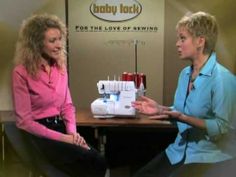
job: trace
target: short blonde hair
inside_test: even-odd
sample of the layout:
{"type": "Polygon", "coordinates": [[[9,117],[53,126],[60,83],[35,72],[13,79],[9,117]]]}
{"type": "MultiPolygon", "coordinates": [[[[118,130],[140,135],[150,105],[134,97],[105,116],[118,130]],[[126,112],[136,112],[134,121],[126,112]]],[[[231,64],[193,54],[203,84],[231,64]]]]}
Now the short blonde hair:
{"type": "Polygon", "coordinates": [[[176,28],[177,29],[184,28],[194,37],[201,37],[201,36],[205,38],[205,46],[203,52],[204,54],[208,54],[215,50],[215,46],[217,41],[218,31],[218,26],[215,17],[209,14],[210,13],[201,12],[197,12],[195,13],[188,13],[177,23],[176,28]]]}
{"type": "Polygon", "coordinates": [[[61,54],[61,57],[58,59],[56,64],[58,68],[63,69],[65,68],[66,62],[66,52],[65,48],[67,31],[65,26],[61,19],[54,15],[44,14],[37,14],[39,15],[34,15],[23,21],[22,25],[21,26],[17,43],[15,56],[14,61],[16,65],[21,64],[23,64],[26,68],[27,72],[32,76],[36,76],[38,72],[41,62],[41,55],[44,44],[43,45],[45,31],[46,32],[49,28],[54,28],[58,29],[61,33],[62,37],[63,46],[61,54]]]}

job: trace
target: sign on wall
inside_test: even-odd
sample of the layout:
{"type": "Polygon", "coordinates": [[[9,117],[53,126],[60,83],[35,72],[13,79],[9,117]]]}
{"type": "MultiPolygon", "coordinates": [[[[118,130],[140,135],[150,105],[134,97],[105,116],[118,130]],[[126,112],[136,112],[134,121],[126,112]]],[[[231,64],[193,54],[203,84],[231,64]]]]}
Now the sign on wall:
{"type": "Polygon", "coordinates": [[[154,24],[150,25],[125,25],[121,22],[129,21],[133,19],[138,17],[142,12],[142,4],[135,0],[93,0],[95,1],[91,1],[91,3],[89,6],[90,13],[95,17],[103,21],[111,22],[111,24],[107,25],[89,25],[77,24],[74,29],[78,32],[157,32],[159,27],[154,24]],[[112,22],[120,22],[120,23],[116,25],[112,25],[112,22]]]}
{"type": "Polygon", "coordinates": [[[97,82],[102,79],[113,78],[118,79],[123,72],[141,72],[146,74],[147,78],[147,94],[157,99],[162,103],[163,77],[163,52],[164,30],[164,0],[93,0],[89,1],[79,0],[69,0],[69,42],[70,50],[69,54],[70,62],[70,83],[73,100],[77,107],[90,107],[90,103],[99,96],[96,87],[97,82]],[[137,43],[137,64],[135,60],[135,40],[137,43]]]}
{"type": "Polygon", "coordinates": [[[142,7],[140,3],[138,1],[134,0],[118,0],[120,1],[114,0],[96,0],[92,2],[90,6],[90,12],[96,17],[103,20],[110,21],[116,21],[116,22],[129,20],[134,18],[138,16],[141,12],[142,11],[142,7]]]}

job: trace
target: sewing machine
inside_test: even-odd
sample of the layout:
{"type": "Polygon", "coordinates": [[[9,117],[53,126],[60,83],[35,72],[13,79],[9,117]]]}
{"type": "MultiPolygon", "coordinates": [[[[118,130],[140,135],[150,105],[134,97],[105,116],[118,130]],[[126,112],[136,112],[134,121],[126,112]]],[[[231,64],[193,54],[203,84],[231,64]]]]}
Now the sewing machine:
{"type": "Polygon", "coordinates": [[[98,91],[101,96],[102,94],[102,97],[95,100],[91,103],[91,110],[95,118],[110,118],[116,116],[131,116],[129,117],[135,116],[135,109],[131,106],[131,102],[135,101],[136,99],[136,91],[135,85],[133,81],[116,81],[102,80],[97,83],[97,85],[98,91]]]}

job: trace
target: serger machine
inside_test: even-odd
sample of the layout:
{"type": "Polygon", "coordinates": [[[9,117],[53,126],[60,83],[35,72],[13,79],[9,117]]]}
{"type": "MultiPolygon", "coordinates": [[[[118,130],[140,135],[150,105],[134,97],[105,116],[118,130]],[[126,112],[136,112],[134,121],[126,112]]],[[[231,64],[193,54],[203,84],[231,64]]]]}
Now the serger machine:
{"type": "Polygon", "coordinates": [[[107,118],[117,116],[131,116],[129,117],[135,116],[135,109],[131,106],[131,102],[135,101],[136,99],[136,90],[135,85],[133,81],[116,81],[102,80],[97,83],[97,85],[98,91],[101,96],[102,94],[102,97],[95,100],[91,103],[91,110],[95,118],[107,118]]]}

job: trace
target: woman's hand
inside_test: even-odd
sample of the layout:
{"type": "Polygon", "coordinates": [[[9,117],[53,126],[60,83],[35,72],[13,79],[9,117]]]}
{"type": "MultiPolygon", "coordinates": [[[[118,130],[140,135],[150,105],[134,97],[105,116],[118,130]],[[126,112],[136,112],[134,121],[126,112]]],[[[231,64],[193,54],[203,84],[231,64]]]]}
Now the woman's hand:
{"type": "Polygon", "coordinates": [[[170,120],[173,119],[177,120],[181,120],[181,119],[183,116],[184,115],[180,112],[173,110],[175,111],[171,110],[165,110],[161,112],[161,114],[148,117],[151,119],[162,120],[166,120],[166,119],[170,120]]]}
{"type": "Polygon", "coordinates": [[[61,138],[61,141],[68,143],[78,145],[76,146],[80,146],[88,150],[90,149],[90,148],[82,136],[80,136],[80,134],[76,132],[75,133],[69,134],[63,134],[61,138]]]}
{"type": "Polygon", "coordinates": [[[153,115],[157,114],[158,110],[159,111],[157,107],[159,107],[156,105],[158,105],[155,101],[147,97],[143,96],[141,96],[140,99],[134,102],[132,102],[132,106],[139,112],[143,114],[149,115],[153,115]]]}
{"type": "Polygon", "coordinates": [[[184,113],[174,110],[164,110],[162,113],[162,114],[150,116],[149,118],[151,119],[160,120],[175,120],[181,122],[183,122],[195,127],[205,130],[207,130],[207,127],[204,119],[197,118],[192,116],[186,115],[184,113]]]}
{"type": "Polygon", "coordinates": [[[82,136],[81,137],[79,133],[75,133],[71,135],[73,135],[73,144],[80,146],[86,149],[90,149],[90,148],[83,137],[82,136]]]}
{"type": "Polygon", "coordinates": [[[132,106],[139,112],[143,114],[150,115],[150,116],[162,114],[163,111],[166,110],[172,110],[168,107],[164,106],[158,104],[158,103],[151,99],[147,97],[143,96],[141,96],[140,99],[134,102],[132,102],[132,106]]]}

